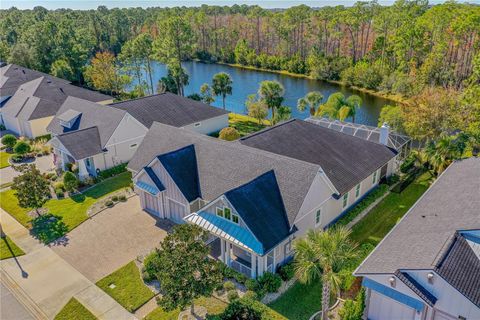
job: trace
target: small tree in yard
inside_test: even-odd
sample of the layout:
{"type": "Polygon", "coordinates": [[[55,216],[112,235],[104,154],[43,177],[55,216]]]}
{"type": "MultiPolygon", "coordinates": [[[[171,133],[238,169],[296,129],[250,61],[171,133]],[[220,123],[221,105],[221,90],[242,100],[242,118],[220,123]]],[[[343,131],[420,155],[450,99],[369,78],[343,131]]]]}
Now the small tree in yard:
{"type": "Polygon", "coordinates": [[[67,171],[64,175],[63,180],[64,186],[67,191],[72,192],[78,188],[79,182],[77,178],[73,172],[67,171]]]}
{"type": "Polygon", "coordinates": [[[34,165],[24,165],[14,168],[22,174],[13,179],[13,184],[11,188],[16,191],[15,195],[21,208],[34,208],[38,215],[38,208],[41,208],[49,198],[50,195],[49,182],[34,165]]]}
{"type": "Polygon", "coordinates": [[[10,134],[7,134],[3,136],[1,140],[2,144],[4,144],[8,149],[12,149],[15,145],[17,141],[17,139],[14,135],[10,134]]]}
{"type": "Polygon", "coordinates": [[[158,301],[159,305],[167,311],[173,310],[177,308],[183,309],[188,306],[190,306],[191,313],[194,314],[194,299],[203,296],[210,296],[221,280],[221,274],[217,264],[212,262],[208,257],[209,248],[205,243],[208,237],[208,233],[195,225],[184,224],[176,226],[171,234],[167,235],[157,252],[159,256],[156,262],[157,277],[161,285],[163,295],[158,301]]]}
{"type": "Polygon", "coordinates": [[[228,141],[232,141],[236,140],[240,138],[240,134],[235,128],[231,127],[228,127],[224,128],[220,131],[219,136],[220,139],[228,141]]]}
{"type": "Polygon", "coordinates": [[[23,155],[29,152],[30,150],[30,145],[27,143],[23,141],[18,141],[15,145],[13,149],[13,150],[16,154],[23,155]]]}

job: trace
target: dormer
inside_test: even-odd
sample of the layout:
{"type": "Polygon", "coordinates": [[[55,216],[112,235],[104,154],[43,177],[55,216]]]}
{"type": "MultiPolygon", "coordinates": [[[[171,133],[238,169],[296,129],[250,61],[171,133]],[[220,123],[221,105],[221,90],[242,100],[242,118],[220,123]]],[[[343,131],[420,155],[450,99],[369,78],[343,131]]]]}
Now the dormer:
{"type": "Polygon", "coordinates": [[[69,109],[57,117],[59,119],[60,123],[64,128],[71,129],[76,120],[80,117],[82,113],[72,109],[69,109]]]}

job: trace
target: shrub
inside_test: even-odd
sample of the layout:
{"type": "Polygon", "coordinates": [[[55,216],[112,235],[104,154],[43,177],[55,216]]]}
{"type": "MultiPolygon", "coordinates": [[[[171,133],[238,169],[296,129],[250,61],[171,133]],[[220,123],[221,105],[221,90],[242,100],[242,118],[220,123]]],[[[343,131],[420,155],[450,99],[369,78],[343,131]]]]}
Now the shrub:
{"type": "Polygon", "coordinates": [[[250,279],[252,278],[248,279],[247,280],[245,283],[245,287],[246,285],[247,290],[250,290],[255,291],[256,290],[258,286],[258,282],[254,279],[250,279]]]}
{"type": "Polygon", "coordinates": [[[72,172],[73,170],[72,171],[73,165],[73,163],[67,163],[65,166],[67,170],[68,171],[72,172]]]}
{"type": "Polygon", "coordinates": [[[390,186],[391,186],[397,183],[400,179],[399,175],[395,174],[392,175],[387,178],[387,179],[386,183],[390,186]]]}
{"type": "Polygon", "coordinates": [[[14,152],[20,155],[23,155],[29,152],[30,152],[30,146],[27,142],[21,141],[19,141],[14,145],[13,150],[14,152]]]}
{"type": "Polygon", "coordinates": [[[112,201],[117,202],[119,199],[117,195],[113,195],[115,196],[112,196],[111,200],[112,198],[112,201]]]}
{"type": "Polygon", "coordinates": [[[254,291],[250,290],[247,290],[244,295],[243,298],[246,299],[256,300],[257,299],[257,295],[254,291]]]}
{"type": "Polygon", "coordinates": [[[157,279],[156,275],[159,269],[159,256],[156,250],[155,250],[146,256],[143,262],[143,266],[144,280],[148,282],[152,281],[157,279]]]}
{"type": "Polygon", "coordinates": [[[127,197],[125,195],[121,195],[118,197],[119,201],[123,202],[127,201],[127,197]]]}
{"type": "Polygon", "coordinates": [[[61,189],[55,189],[55,193],[58,199],[59,198],[63,198],[64,196],[64,191],[61,189]]]}
{"type": "Polygon", "coordinates": [[[238,299],[239,297],[239,296],[236,290],[231,290],[227,292],[227,297],[230,302],[231,302],[238,299]]]}
{"type": "Polygon", "coordinates": [[[262,312],[255,307],[255,306],[248,303],[248,300],[244,299],[240,300],[236,299],[236,300],[232,301],[217,319],[226,320],[240,319],[257,320],[262,320],[262,312]]]}
{"type": "Polygon", "coordinates": [[[347,299],[344,304],[342,309],[339,310],[339,315],[342,320],[361,320],[362,318],[365,306],[365,291],[362,289],[357,296],[354,301],[350,299],[347,299]]]}
{"type": "Polygon", "coordinates": [[[74,173],[73,173],[69,171],[65,173],[63,179],[64,186],[67,191],[72,192],[78,188],[79,184],[79,182],[77,178],[74,173]]]}
{"type": "Polygon", "coordinates": [[[223,285],[223,286],[226,291],[230,291],[235,289],[236,287],[234,283],[230,281],[226,281],[223,285]]]}
{"type": "Polygon", "coordinates": [[[99,172],[97,176],[101,179],[106,179],[112,177],[121,173],[126,172],[126,168],[127,164],[125,163],[99,172]]]}
{"type": "Polygon", "coordinates": [[[272,293],[277,292],[280,287],[282,283],[282,279],[281,278],[278,274],[274,274],[269,272],[265,272],[260,278],[259,276],[258,281],[259,287],[267,292],[272,293]]]}
{"type": "Polygon", "coordinates": [[[235,128],[231,127],[226,127],[221,130],[219,134],[219,138],[223,140],[230,141],[236,140],[240,138],[240,134],[239,133],[235,128]]]}
{"type": "Polygon", "coordinates": [[[1,140],[2,144],[3,144],[8,147],[6,148],[12,149],[15,145],[17,142],[17,138],[13,135],[11,134],[7,134],[3,136],[1,140]]]}
{"type": "Polygon", "coordinates": [[[408,156],[401,165],[400,167],[400,171],[403,173],[407,173],[414,167],[416,159],[412,156],[408,156]]]}
{"type": "Polygon", "coordinates": [[[109,207],[113,207],[114,206],[114,202],[111,200],[107,200],[105,203],[106,206],[109,207]]]}
{"type": "Polygon", "coordinates": [[[10,158],[12,162],[17,163],[21,162],[23,160],[23,156],[18,154],[15,154],[10,157],[10,158]]]}
{"type": "Polygon", "coordinates": [[[352,286],[355,281],[355,276],[353,276],[352,271],[348,269],[345,269],[339,272],[340,284],[340,288],[344,291],[348,291],[352,286]]]}
{"type": "Polygon", "coordinates": [[[293,262],[290,262],[282,266],[278,269],[278,273],[282,279],[282,280],[287,281],[291,280],[294,276],[295,275],[295,271],[294,267],[293,262]]]}
{"type": "Polygon", "coordinates": [[[235,279],[238,283],[243,284],[248,280],[248,277],[241,273],[227,266],[223,263],[217,261],[219,269],[223,275],[224,279],[225,278],[235,279]]]}
{"type": "Polygon", "coordinates": [[[65,190],[64,183],[59,181],[59,182],[54,183],[53,185],[54,189],[57,189],[55,190],[59,189],[63,191],[65,190]]]}
{"type": "Polygon", "coordinates": [[[62,217],[51,214],[44,214],[32,220],[32,232],[37,239],[46,244],[50,243],[51,241],[55,240],[64,235],[68,232],[68,228],[64,222],[62,221],[62,217]]]}

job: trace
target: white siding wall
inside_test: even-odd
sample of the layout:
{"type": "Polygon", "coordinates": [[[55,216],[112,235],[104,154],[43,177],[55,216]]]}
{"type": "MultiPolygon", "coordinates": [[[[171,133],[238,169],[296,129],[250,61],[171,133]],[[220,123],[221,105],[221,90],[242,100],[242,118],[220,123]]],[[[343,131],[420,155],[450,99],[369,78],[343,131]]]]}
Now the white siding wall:
{"type": "Polygon", "coordinates": [[[195,126],[195,124],[191,124],[183,127],[183,128],[197,132],[203,134],[208,134],[219,131],[224,128],[229,126],[228,125],[228,114],[227,114],[212,118],[198,122],[200,124],[199,126],[195,126]]]}
{"type": "Polygon", "coordinates": [[[2,114],[2,116],[6,129],[11,131],[18,135],[21,135],[21,131],[19,123],[17,118],[14,118],[9,116],[5,114],[2,114]]]}
{"type": "Polygon", "coordinates": [[[27,135],[28,137],[33,138],[44,135],[48,134],[46,128],[53,118],[53,116],[49,116],[51,117],[47,117],[28,121],[29,125],[28,126],[28,131],[29,135],[27,135]]]}
{"type": "Polygon", "coordinates": [[[165,188],[164,194],[165,198],[171,199],[188,207],[189,209],[189,203],[175,183],[159,160],[155,160],[154,164],[151,166],[153,170],[163,184],[165,188]]]}

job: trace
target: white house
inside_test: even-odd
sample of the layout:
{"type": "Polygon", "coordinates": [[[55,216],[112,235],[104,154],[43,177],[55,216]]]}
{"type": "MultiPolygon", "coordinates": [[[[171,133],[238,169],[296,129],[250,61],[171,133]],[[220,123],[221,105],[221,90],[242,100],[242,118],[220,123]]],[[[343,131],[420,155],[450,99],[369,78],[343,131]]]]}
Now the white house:
{"type": "Polygon", "coordinates": [[[365,318],[373,320],[383,319],[402,320],[427,320],[480,319],[480,158],[471,158],[455,162],[443,173],[358,268],[354,274],[363,277],[363,284],[367,291],[365,318]]]}
{"type": "Polygon", "coordinates": [[[291,120],[234,142],[227,142],[155,122],[127,167],[132,171],[136,191],[140,196],[142,207],[151,214],[180,223],[185,222],[197,224],[211,233],[212,255],[241,272],[253,277],[260,275],[267,270],[274,271],[276,267],[291,258],[291,241],[312,228],[325,228],[333,223],[378,184],[382,175],[389,175],[394,169],[396,151],[382,144],[368,141],[300,120],[291,120]]]}
{"type": "Polygon", "coordinates": [[[47,134],[46,128],[57,112],[62,104],[68,96],[72,96],[102,104],[107,104],[113,101],[112,97],[90,90],[72,85],[68,81],[54,77],[46,75],[36,71],[23,68],[13,65],[2,66],[2,76],[0,92],[1,99],[0,108],[0,123],[4,124],[6,128],[18,135],[33,138],[47,134]]]}
{"type": "Polygon", "coordinates": [[[203,104],[186,98],[171,94],[161,94],[117,103],[108,106],[104,106],[84,100],[72,97],[66,99],[49,125],[47,131],[53,135],[50,143],[54,149],[54,159],[58,168],[65,169],[67,163],[75,163],[79,170],[79,177],[96,176],[101,171],[129,161],[139,146],[153,121],[165,122],[187,130],[191,130],[203,133],[209,133],[221,130],[228,125],[228,115],[226,111],[203,104]]]}

